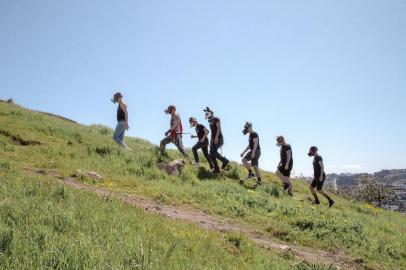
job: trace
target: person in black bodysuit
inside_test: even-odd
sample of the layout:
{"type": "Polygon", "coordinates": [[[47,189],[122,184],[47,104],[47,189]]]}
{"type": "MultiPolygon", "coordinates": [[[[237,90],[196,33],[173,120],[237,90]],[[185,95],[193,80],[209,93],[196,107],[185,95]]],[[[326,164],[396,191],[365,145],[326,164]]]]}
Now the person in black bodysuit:
{"type": "Polygon", "coordinates": [[[115,141],[121,146],[127,149],[131,149],[124,143],[124,139],[125,131],[129,129],[127,105],[123,102],[122,98],[123,98],[122,94],[118,91],[113,97],[112,102],[114,103],[118,103],[117,114],[117,121],[118,123],[115,130],[113,137],[114,141],[115,141]]]}
{"type": "MultiPolygon", "coordinates": [[[[249,134],[249,144],[241,155],[243,157],[242,162],[248,171],[248,179],[253,178],[256,174],[257,181],[254,188],[262,184],[260,171],[259,168],[259,159],[261,155],[261,149],[259,141],[259,136],[257,132],[253,131],[252,124],[248,122],[244,125],[243,135],[249,134]],[[255,174],[252,171],[251,167],[254,168],[255,174]],[[247,162],[251,161],[251,165],[247,162]]],[[[239,182],[242,183],[242,181],[239,182]]]]}
{"type": "Polygon", "coordinates": [[[280,156],[281,158],[279,163],[278,166],[276,174],[281,180],[284,186],[284,190],[287,190],[288,194],[292,196],[292,184],[290,180],[291,170],[292,172],[293,166],[293,158],[292,149],[290,145],[286,143],[286,142],[283,136],[278,136],[277,139],[277,146],[281,147],[280,152],[280,156]]]}
{"type": "Polygon", "coordinates": [[[325,171],[324,170],[324,166],[323,159],[318,153],[318,149],[316,146],[312,146],[309,150],[308,156],[313,157],[314,157],[313,164],[314,174],[314,178],[310,186],[310,190],[315,200],[315,204],[319,205],[320,203],[319,199],[315,190],[316,186],[317,188],[317,192],[319,193],[326,198],[329,202],[329,207],[331,208],[334,204],[335,202],[322,190],[326,177],[325,171]]]}
{"type": "Polygon", "coordinates": [[[214,112],[210,110],[207,106],[204,111],[205,113],[205,117],[210,124],[211,135],[210,148],[210,157],[214,168],[212,172],[216,174],[220,173],[220,169],[218,164],[217,159],[221,161],[222,165],[221,169],[225,169],[229,164],[229,160],[221,155],[218,151],[224,144],[224,139],[221,128],[221,123],[220,119],[214,116],[214,112]]]}
{"type": "Polygon", "coordinates": [[[202,151],[210,167],[210,169],[213,169],[213,167],[211,159],[209,155],[208,146],[209,148],[209,141],[208,137],[209,131],[204,125],[198,123],[196,119],[197,118],[190,117],[189,122],[191,127],[196,129],[196,134],[198,135],[191,135],[191,138],[197,138],[198,142],[192,147],[192,151],[194,156],[195,161],[195,165],[198,166],[200,162],[199,163],[198,149],[202,149],[202,151]]]}

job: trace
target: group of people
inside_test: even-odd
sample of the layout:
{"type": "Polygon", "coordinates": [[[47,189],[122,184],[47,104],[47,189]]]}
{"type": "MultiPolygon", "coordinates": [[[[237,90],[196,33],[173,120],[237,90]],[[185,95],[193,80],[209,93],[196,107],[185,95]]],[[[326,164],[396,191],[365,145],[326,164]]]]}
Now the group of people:
{"type": "MultiPolygon", "coordinates": [[[[191,135],[192,138],[196,138],[197,142],[192,148],[195,166],[200,166],[198,151],[200,148],[208,163],[213,174],[218,174],[227,168],[230,162],[227,158],[221,155],[219,151],[224,144],[224,139],[221,126],[221,121],[208,106],[204,109],[205,117],[209,124],[209,129],[202,124],[198,122],[196,118],[190,116],[189,123],[191,128],[195,128],[196,135],[191,135]],[[218,161],[222,162],[220,167],[218,161]]],[[[247,179],[252,179],[256,177],[256,181],[255,188],[262,184],[261,173],[259,167],[259,160],[261,156],[261,148],[258,133],[253,130],[253,123],[246,122],[242,131],[243,135],[249,135],[248,141],[248,145],[241,154],[243,164],[248,172],[247,179]]],[[[174,105],[169,105],[165,112],[170,115],[170,128],[165,132],[165,136],[160,143],[160,148],[161,154],[165,154],[166,145],[173,143],[185,158],[189,158],[187,153],[184,147],[182,138],[184,134],[181,118],[174,105]]],[[[291,145],[286,142],[283,136],[276,137],[276,144],[280,149],[280,161],[277,167],[277,175],[283,184],[283,188],[288,194],[292,196],[292,183],[290,178],[293,167],[293,155],[291,145]]],[[[333,206],[335,202],[330,196],[323,191],[323,187],[326,177],[324,169],[323,159],[318,153],[318,148],[315,146],[310,147],[308,155],[313,158],[314,179],[310,186],[310,190],[314,198],[314,204],[320,204],[317,192],[326,198],[329,203],[329,207],[333,206]]],[[[117,92],[111,102],[118,103],[117,116],[118,123],[115,130],[113,138],[118,144],[127,149],[130,148],[123,142],[125,131],[129,129],[127,105],[123,101],[122,93],[117,92]]],[[[239,182],[243,184],[243,179],[239,182]]]]}
{"type": "MultiPolygon", "coordinates": [[[[189,118],[189,123],[191,128],[195,128],[197,134],[190,137],[198,139],[197,143],[192,148],[195,161],[194,165],[198,167],[200,163],[199,161],[198,150],[201,149],[210,167],[212,173],[218,174],[229,165],[229,160],[220,154],[219,149],[224,145],[224,139],[221,127],[221,122],[219,118],[214,116],[214,112],[207,107],[204,111],[206,120],[209,122],[210,131],[203,125],[199,123],[196,118],[192,117],[189,118]],[[221,170],[219,165],[218,160],[221,161],[221,170]],[[210,139],[209,138],[209,133],[211,134],[210,139]]],[[[170,129],[165,134],[165,138],[161,140],[160,147],[161,153],[164,154],[166,145],[172,143],[176,146],[182,155],[188,159],[188,155],[185,150],[182,142],[183,128],[181,118],[174,105],[169,105],[165,112],[166,113],[171,115],[170,122],[170,129]]]]}

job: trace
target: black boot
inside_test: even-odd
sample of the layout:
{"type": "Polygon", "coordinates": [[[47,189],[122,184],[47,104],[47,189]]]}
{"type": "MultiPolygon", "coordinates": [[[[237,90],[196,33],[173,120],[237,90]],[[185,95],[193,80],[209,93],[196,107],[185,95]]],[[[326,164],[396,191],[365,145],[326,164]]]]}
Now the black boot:
{"type": "Polygon", "coordinates": [[[258,178],[256,183],[253,187],[255,190],[258,186],[262,185],[262,181],[260,177],[258,178]]]}
{"type": "Polygon", "coordinates": [[[225,159],[224,158],[221,169],[224,170],[229,164],[230,163],[229,160],[225,159]]]}

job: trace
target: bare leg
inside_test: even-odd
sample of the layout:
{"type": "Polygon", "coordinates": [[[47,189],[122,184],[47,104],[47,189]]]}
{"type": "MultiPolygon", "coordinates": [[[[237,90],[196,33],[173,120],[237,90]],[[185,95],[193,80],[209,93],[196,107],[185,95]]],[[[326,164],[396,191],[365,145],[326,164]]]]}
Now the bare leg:
{"type": "Polygon", "coordinates": [[[285,185],[286,183],[287,185],[285,177],[278,169],[276,172],[276,174],[280,179],[283,185],[284,184],[285,185]]]}
{"type": "Polygon", "coordinates": [[[291,182],[290,177],[285,176],[285,183],[290,186],[287,188],[288,192],[290,192],[291,194],[292,188],[293,187],[291,182]]]}
{"type": "Polygon", "coordinates": [[[325,197],[329,202],[333,201],[330,196],[325,193],[325,192],[321,190],[319,191],[318,192],[318,193],[325,197]]]}
{"type": "Polygon", "coordinates": [[[317,204],[320,204],[320,202],[318,198],[317,194],[314,188],[315,187],[310,186],[310,190],[315,200],[316,205],[317,204]]]}
{"type": "Polygon", "coordinates": [[[258,166],[253,166],[254,172],[255,170],[256,177],[260,179],[261,178],[261,174],[258,166]]]}

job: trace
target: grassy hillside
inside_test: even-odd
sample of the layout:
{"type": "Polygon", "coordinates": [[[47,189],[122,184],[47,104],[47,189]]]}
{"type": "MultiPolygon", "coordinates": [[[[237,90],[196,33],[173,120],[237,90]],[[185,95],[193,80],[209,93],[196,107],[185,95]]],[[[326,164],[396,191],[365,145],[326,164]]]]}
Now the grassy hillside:
{"type": "MultiPolygon", "coordinates": [[[[276,256],[271,256],[264,251],[259,250],[251,243],[238,235],[229,234],[225,236],[205,232],[191,225],[168,221],[160,217],[148,215],[143,211],[120,203],[114,200],[102,200],[91,194],[68,189],[54,184],[48,179],[41,179],[23,176],[3,159],[1,163],[0,208],[0,269],[189,269],[192,264],[197,269],[268,269],[272,266],[276,269],[290,269],[293,262],[276,256]],[[240,241],[237,248],[232,241],[240,241]]],[[[310,269],[305,264],[300,267],[310,269]]]]}
{"type": "MultiPolygon", "coordinates": [[[[124,262],[132,251],[134,258],[140,258],[140,245],[153,245],[153,260],[172,268],[184,268],[188,265],[196,265],[197,269],[203,268],[258,269],[262,268],[281,269],[289,267],[292,262],[285,258],[270,257],[248,241],[244,241],[244,250],[236,250],[224,236],[205,233],[194,227],[149,216],[114,201],[102,201],[92,195],[56,186],[51,179],[28,179],[20,169],[24,167],[55,169],[67,176],[72,175],[78,169],[96,171],[104,177],[103,181],[95,181],[82,177],[81,181],[115,190],[153,198],[168,204],[189,205],[207,212],[231,218],[236,222],[248,224],[264,234],[272,236],[291,244],[314,247],[335,252],[344,251],[355,258],[362,259],[365,266],[374,269],[406,269],[406,218],[398,214],[377,209],[372,206],[335,197],[338,206],[330,210],[324,205],[318,208],[309,203],[308,183],[298,180],[294,181],[295,198],[290,198],[282,192],[279,182],[273,174],[264,173],[265,184],[255,191],[240,186],[236,180],[242,178],[245,173],[243,169],[235,164],[225,175],[214,179],[206,170],[187,167],[180,177],[170,177],[159,171],[156,165],[159,158],[155,146],[143,140],[128,137],[127,141],[133,152],[122,151],[111,140],[112,130],[102,126],[83,126],[7,104],[0,104],[0,158],[2,170],[0,195],[1,203],[0,265],[26,264],[29,259],[36,269],[58,259],[49,259],[50,253],[60,259],[64,266],[85,264],[86,268],[106,269],[132,267],[124,262]],[[182,244],[175,247],[167,262],[165,255],[179,238],[182,244]],[[46,244],[30,248],[25,241],[39,241],[46,244]],[[61,232],[56,229],[53,222],[63,227],[61,232]],[[43,231],[44,235],[35,235],[43,231]]],[[[178,157],[176,152],[170,152],[170,159],[178,157]]]]}

